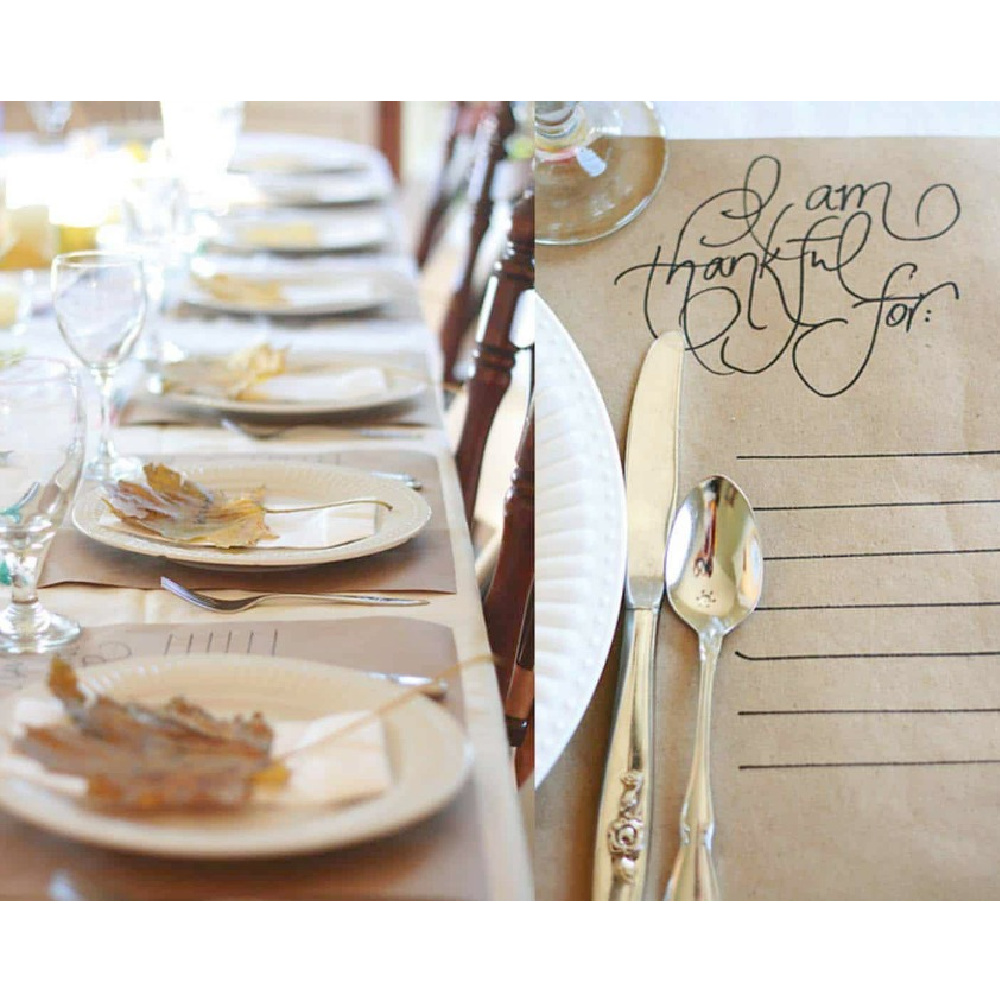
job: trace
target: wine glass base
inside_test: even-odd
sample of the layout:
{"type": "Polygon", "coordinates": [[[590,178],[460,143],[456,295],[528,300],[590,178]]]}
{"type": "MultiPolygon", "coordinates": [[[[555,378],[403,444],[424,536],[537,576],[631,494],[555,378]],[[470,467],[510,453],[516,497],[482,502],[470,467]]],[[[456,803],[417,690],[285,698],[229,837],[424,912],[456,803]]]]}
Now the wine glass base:
{"type": "Polygon", "coordinates": [[[0,616],[0,652],[12,654],[41,653],[64,646],[79,637],[82,631],[80,624],[58,614],[38,608],[30,623],[15,623],[9,609],[0,616]]]}
{"type": "Polygon", "coordinates": [[[144,466],[139,458],[117,456],[112,459],[101,459],[95,460],[85,466],[82,473],[82,479],[89,482],[114,483],[123,479],[134,479],[141,478],[144,466]]]}
{"type": "Polygon", "coordinates": [[[667,169],[668,150],[664,127],[654,107],[647,102],[581,102],[567,107],[560,125],[549,127],[536,118],[536,140],[534,172],[536,242],[545,245],[568,245],[586,243],[607,236],[625,226],[645,208],[661,185],[667,169]]]}

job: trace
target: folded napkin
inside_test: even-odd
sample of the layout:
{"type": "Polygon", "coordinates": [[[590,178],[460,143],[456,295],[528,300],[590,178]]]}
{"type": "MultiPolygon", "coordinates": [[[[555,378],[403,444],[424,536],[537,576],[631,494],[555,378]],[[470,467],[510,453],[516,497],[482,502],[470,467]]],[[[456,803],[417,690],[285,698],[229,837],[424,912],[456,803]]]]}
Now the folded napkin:
{"type": "MultiPolygon", "coordinates": [[[[332,805],[376,797],[391,787],[392,778],[383,725],[378,719],[354,728],[342,738],[333,736],[364,715],[364,710],[329,715],[310,721],[276,721],[271,724],[274,734],[271,754],[277,758],[293,752],[286,762],[290,775],[284,788],[255,790],[254,802],[280,806],[332,805]]],[[[82,796],[86,791],[86,781],[79,777],[49,772],[35,760],[15,754],[0,755],[0,774],[43,783],[49,789],[71,796],[82,796]]],[[[62,705],[56,698],[25,698],[15,704],[11,736],[18,736],[26,726],[49,726],[59,723],[64,717],[62,705]]]]}
{"type": "MultiPolygon", "coordinates": [[[[359,504],[338,508],[284,514],[266,513],[266,525],[278,538],[258,541],[254,548],[323,548],[342,545],[369,537],[375,532],[375,505],[359,504]]],[[[184,545],[126,525],[111,512],[104,512],[99,521],[102,527],[135,534],[170,545],[184,545]]],[[[314,500],[268,498],[267,507],[285,508],[318,503],[314,500]]]]}
{"type": "Polygon", "coordinates": [[[319,242],[319,234],[316,226],[307,222],[290,222],[286,223],[257,224],[240,227],[239,234],[241,240],[246,244],[268,248],[279,248],[289,246],[317,246],[319,242]]]}
{"type": "Polygon", "coordinates": [[[321,401],[349,401],[384,392],[389,388],[385,371],[372,365],[338,372],[287,373],[266,379],[240,395],[245,400],[294,401],[298,402],[321,401]]]}

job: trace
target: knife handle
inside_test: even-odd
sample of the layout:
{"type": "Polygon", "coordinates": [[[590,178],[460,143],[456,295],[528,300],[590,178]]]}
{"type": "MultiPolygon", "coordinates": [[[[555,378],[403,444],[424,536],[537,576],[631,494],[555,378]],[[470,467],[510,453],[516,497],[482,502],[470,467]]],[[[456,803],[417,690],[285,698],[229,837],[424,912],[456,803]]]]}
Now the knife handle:
{"type": "Polygon", "coordinates": [[[592,892],[594,900],[642,900],[647,872],[647,828],[650,818],[652,771],[651,748],[653,723],[651,693],[659,608],[625,608],[623,639],[616,706],[598,816],[592,892]]]}

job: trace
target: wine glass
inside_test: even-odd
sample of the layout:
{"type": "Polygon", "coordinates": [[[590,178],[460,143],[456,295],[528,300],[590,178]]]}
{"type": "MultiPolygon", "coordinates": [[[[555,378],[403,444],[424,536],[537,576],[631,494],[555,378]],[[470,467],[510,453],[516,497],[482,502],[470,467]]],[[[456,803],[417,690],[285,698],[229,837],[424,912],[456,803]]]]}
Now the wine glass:
{"type": "Polygon", "coordinates": [[[27,357],[0,368],[0,549],[5,579],[11,583],[11,603],[0,614],[0,651],[11,653],[41,652],[68,642],[81,633],[79,624],[43,608],[37,596],[37,581],[45,556],[79,483],[85,446],[85,425],[83,395],[76,373],[64,362],[43,358],[27,357]]]}
{"type": "Polygon", "coordinates": [[[111,423],[113,380],[116,370],[132,351],[138,338],[146,315],[147,299],[142,257],[135,254],[87,251],[58,255],[52,263],[53,306],[60,331],[68,347],[90,372],[99,388],[101,403],[101,430],[97,456],[84,469],[84,479],[108,483],[141,473],[141,462],[136,459],[118,457],[111,441],[111,423]]]}
{"type": "Polygon", "coordinates": [[[36,101],[27,103],[29,113],[36,127],[42,134],[46,141],[52,142],[58,139],[63,132],[72,114],[72,101],[36,101]]]}
{"type": "Polygon", "coordinates": [[[141,257],[144,269],[147,297],[147,316],[140,342],[139,350],[150,380],[150,388],[156,390],[160,388],[163,363],[183,359],[183,353],[177,346],[162,339],[159,324],[168,295],[177,275],[186,270],[187,258],[192,249],[186,229],[184,200],[179,181],[170,174],[154,170],[138,173],[131,179],[124,192],[123,203],[127,250],[141,257]]]}
{"type": "Polygon", "coordinates": [[[667,168],[667,145],[664,125],[651,102],[535,102],[534,184],[536,197],[536,241],[541,244],[568,245],[588,242],[615,232],[636,217],[648,203],[661,183],[667,168]]]}

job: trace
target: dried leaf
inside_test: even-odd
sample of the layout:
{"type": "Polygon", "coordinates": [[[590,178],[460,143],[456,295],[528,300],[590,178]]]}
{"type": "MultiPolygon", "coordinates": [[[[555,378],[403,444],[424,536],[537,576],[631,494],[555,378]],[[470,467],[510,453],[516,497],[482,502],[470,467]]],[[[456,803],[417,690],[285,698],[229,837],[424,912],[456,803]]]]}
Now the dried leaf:
{"type": "Polygon", "coordinates": [[[49,727],[28,727],[13,748],[55,772],[86,778],[88,802],[101,809],[148,812],[200,808],[233,808],[248,803],[256,786],[279,787],[289,778],[286,767],[271,758],[272,730],[260,714],[244,719],[222,720],[180,697],[158,708],[135,703],[120,703],[103,695],[88,700],[80,690],[73,668],[56,656],[50,665],[49,688],[63,703],[69,720],[49,727]]]}
{"type": "Polygon", "coordinates": [[[104,500],[110,510],[125,524],[131,528],[170,542],[227,548],[251,546],[262,540],[278,538],[267,528],[263,504],[264,488],[260,487],[239,494],[203,487],[167,466],[160,464],[146,464],[143,468],[146,485],[121,479],[110,487],[104,500]]]}
{"type": "Polygon", "coordinates": [[[262,342],[222,358],[193,357],[166,366],[163,375],[164,390],[171,393],[189,395],[218,396],[240,400],[262,382],[287,372],[287,348],[279,349],[262,342]]]}

